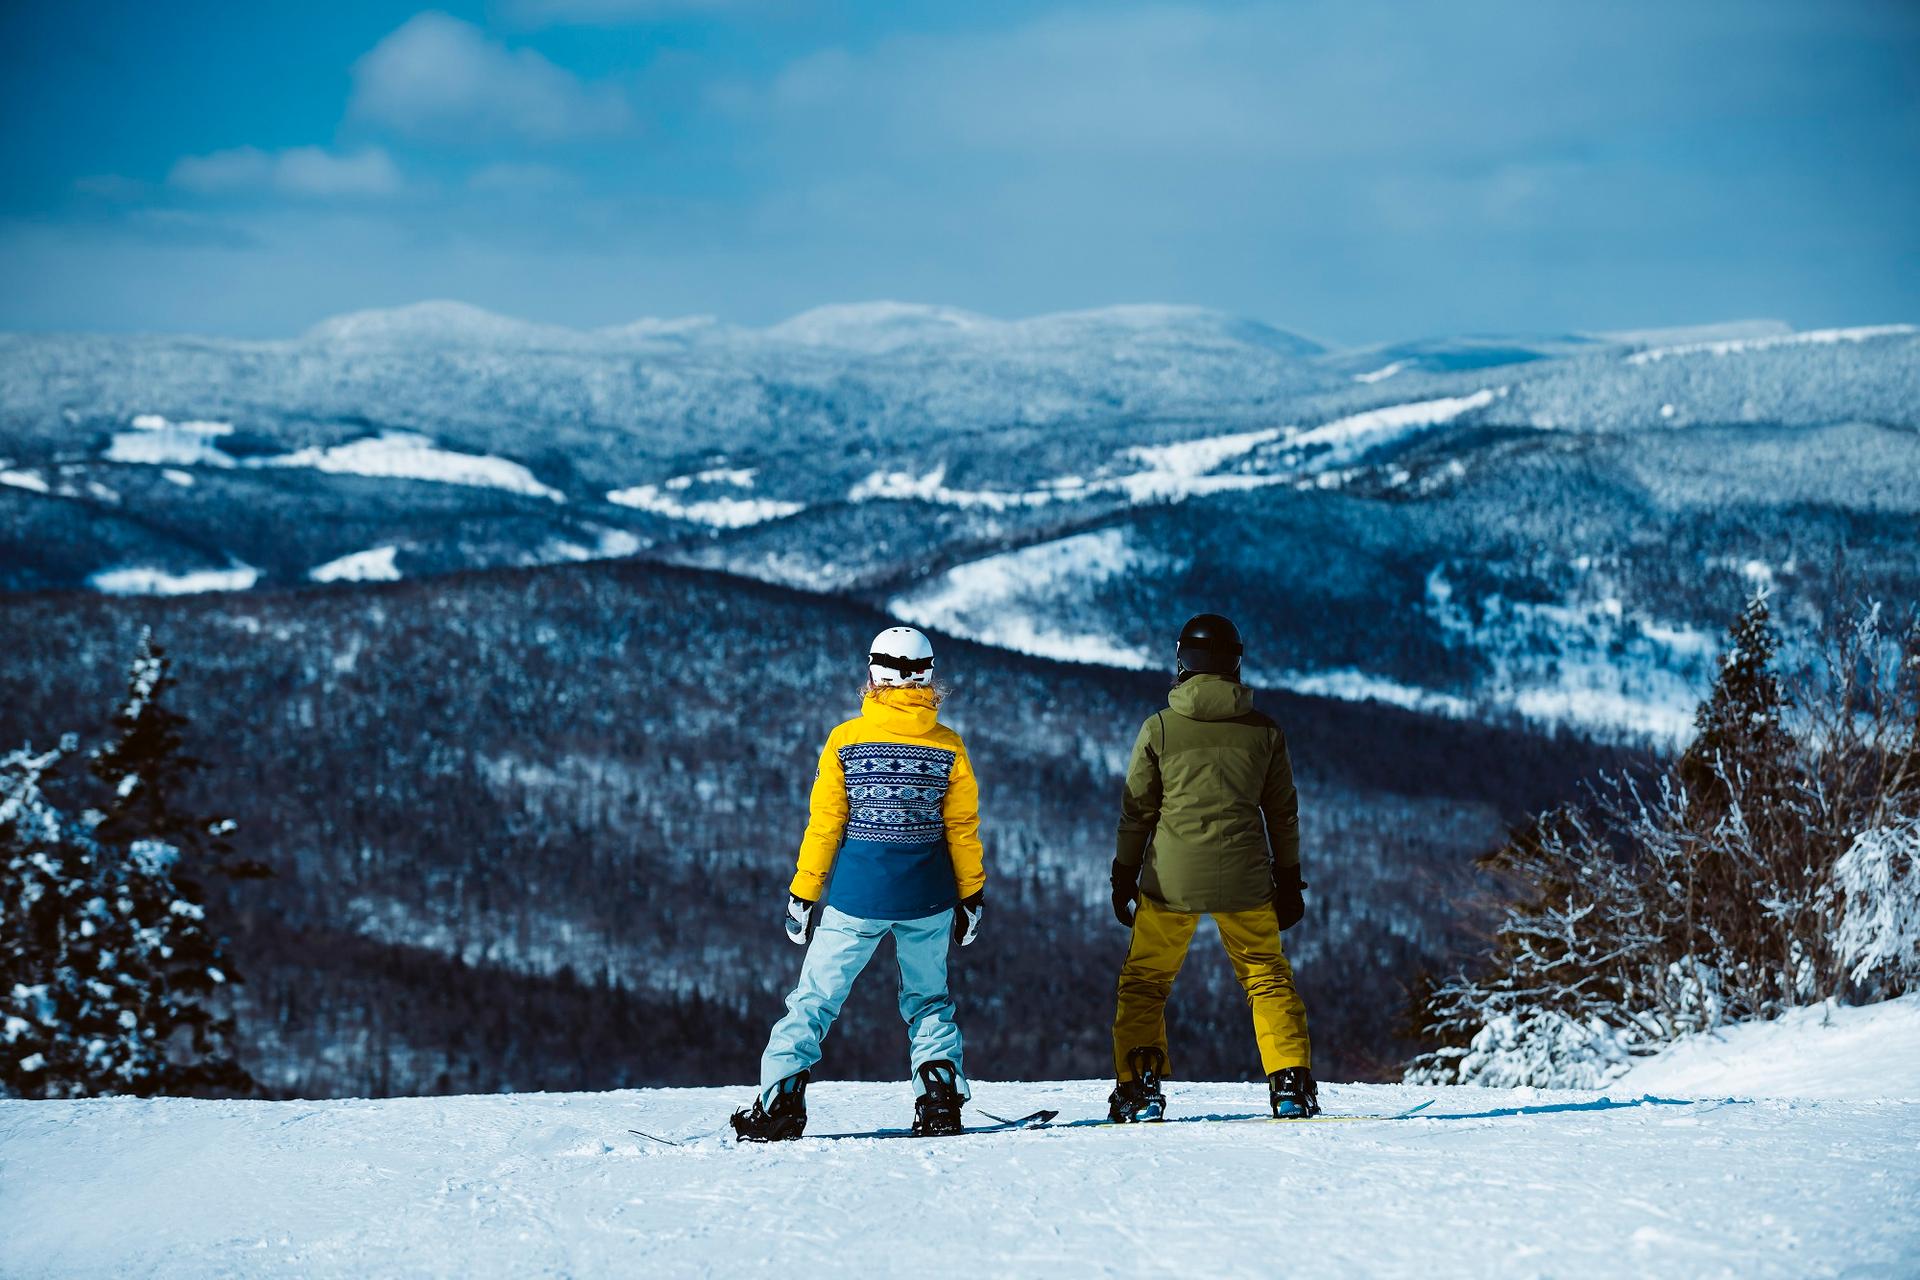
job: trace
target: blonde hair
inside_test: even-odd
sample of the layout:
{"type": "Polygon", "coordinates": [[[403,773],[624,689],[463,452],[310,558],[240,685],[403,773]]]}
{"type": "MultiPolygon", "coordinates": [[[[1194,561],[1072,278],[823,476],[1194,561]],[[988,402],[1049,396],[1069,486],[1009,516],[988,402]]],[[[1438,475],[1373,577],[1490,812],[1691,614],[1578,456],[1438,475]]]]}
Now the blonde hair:
{"type": "Polygon", "coordinates": [[[925,685],[882,685],[875,683],[870,676],[862,685],[862,698],[872,697],[883,702],[888,701],[888,695],[908,693],[927,693],[931,698],[931,705],[938,708],[951,696],[951,687],[937,680],[925,685]]]}

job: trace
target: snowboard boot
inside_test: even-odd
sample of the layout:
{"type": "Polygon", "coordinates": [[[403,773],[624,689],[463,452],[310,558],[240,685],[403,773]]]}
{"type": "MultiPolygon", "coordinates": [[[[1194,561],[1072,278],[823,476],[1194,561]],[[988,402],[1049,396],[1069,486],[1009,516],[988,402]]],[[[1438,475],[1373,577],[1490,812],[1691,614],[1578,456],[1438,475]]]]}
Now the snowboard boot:
{"type": "Polygon", "coordinates": [[[917,1136],[933,1136],[957,1134],[963,1131],[961,1109],[965,1100],[957,1086],[958,1071],[950,1061],[936,1060],[921,1065],[917,1071],[924,1089],[916,1099],[912,1133],[917,1136]]]}
{"type": "Polygon", "coordinates": [[[1320,1108],[1317,1098],[1317,1087],[1309,1069],[1305,1067],[1292,1067],[1275,1072],[1269,1076],[1270,1103],[1275,1119],[1303,1119],[1319,1114],[1320,1108]]]}
{"type": "Polygon", "coordinates": [[[803,1071],[780,1082],[771,1108],[763,1106],[762,1099],[756,1098],[750,1111],[737,1109],[729,1119],[738,1142],[769,1142],[796,1139],[803,1135],[806,1123],[805,1092],[810,1073],[803,1071]]]}
{"type": "Polygon", "coordinates": [[[1128,1051],[1127,1061],[1134,1078],[1117,1084],[1109,1100],[1109,1120],[1115,1123],[1135,1123],[1159,1121],[1164,1118],[1166,1105],[1161,1083],[1165,1070],[1165,1056],[1157,1047],[1145,1046],[1128,1051]]]}

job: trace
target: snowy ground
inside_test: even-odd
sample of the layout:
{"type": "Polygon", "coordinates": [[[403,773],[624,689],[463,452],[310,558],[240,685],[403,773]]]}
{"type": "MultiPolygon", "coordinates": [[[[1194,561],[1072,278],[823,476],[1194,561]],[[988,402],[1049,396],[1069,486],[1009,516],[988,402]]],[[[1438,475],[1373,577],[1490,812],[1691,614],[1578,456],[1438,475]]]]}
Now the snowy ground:
{"type": "MultiPolygon", "coordinates": [[[[747,1088],[314,1103],[224,1103],[175,1100],[0,1104],[0,1274],[15,1278],[88,1275],[840,1275],[1621,1276],[1901,1276],[1920,1272],[1920,1104],[1687,1101],[1403,1086],[1329,1086],[1330,1112],[1384,1111],[1435,1098],[1426,1117],[1391,1122],[1311,1125],[1179,1122],[1133,1128],[1096,1127],[1106,1083],[980,1084],[976,1105],[1005,1115],[1058,1107],[1060,1128],[939,1140],[858,1140],[735,1148],[715,1131],[747,1088]],[[629,1135],[633,1127],[687,1143],[677,1148],[629,1135]]],[[[904,1085],[822,1083],[812,1094],[815,1133],[900,1124],[908,1110],[904,1085]]],[[[1176,1085],[1175,1117],[1257,1114],[1259,1085],[1176,1085]]]]}
{"type": "Polygon", "coordinates": [[[1689,1037],[1638,1065],[1612,1088],[1677,1097],[1741,1096],[1860,1101],[1883,1100],[1920,1103],[1920,997],[1920,993],[1860,1008],[1825,1004],[1794,1010],[1775,1021],[1744,1023],[1689,1037]]]}

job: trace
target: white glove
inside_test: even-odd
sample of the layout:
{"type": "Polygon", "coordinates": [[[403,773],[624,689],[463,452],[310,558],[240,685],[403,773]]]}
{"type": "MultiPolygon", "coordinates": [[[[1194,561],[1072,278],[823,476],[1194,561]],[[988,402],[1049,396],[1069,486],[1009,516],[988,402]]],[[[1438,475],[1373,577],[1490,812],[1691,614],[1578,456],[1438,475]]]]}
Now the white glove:
{"type": "Polygon", "coordinates": [[[785,930],[790,940],[797,945],[805,946],[810,940],[815,929],[814,912],[818,904],[791,895],[786,911],[785,930]]]}
{"type": "Polygon", "coordinates": [[[957,904],[953,930],[954,940],[962,947],[970,945],[975,941],[979,933],[984,912],[984,892],[980,891],[957,904]]]}

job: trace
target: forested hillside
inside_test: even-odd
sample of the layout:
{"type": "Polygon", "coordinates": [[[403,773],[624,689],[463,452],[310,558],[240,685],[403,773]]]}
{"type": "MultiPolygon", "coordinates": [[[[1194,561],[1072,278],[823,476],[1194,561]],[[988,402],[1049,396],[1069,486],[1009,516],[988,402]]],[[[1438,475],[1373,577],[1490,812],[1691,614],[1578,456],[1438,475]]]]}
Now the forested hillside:
{"type": "MultiPolygon", "coordinates": [[[[195,787],[239,822],[235,845],[273,864],[276,878],[223,889],[244,987],[241,1030],[253,1074],[278,1095],[339,1095],[608,1086],[746,1079],[798,960],[777,923],[820,738],[855,707],[863,648],[883,618],[860,606],[710,574],[630,562],[458,575],[414,583],[154,601],[53,594],[0,602],[0,741],[95,732],[113,706],[140,627],[150,625],[173,654],[192,750],[210,763],[195,787]]],[[[1620,758],[1577,741],[1271,692],[1260,700],[1288,729],[1300,778],[1310,917],[1288,937],[1314,1017],[1317,1066],[1331,1079],[1388,1077],[1408,1048],[1399,1033],[1409,978],[1453,952],[1476,922],[1469,858],[1500,841],[1504,821],[1563,796],[1575,779],[1620,758]]],[[[984,942],[956,958],[957,987],[975,1069],[986,1078],[1055,1077],[1104,1071],[1114,975],[1126,940],[1105,904],[1118,773],[1135,727],[1163,698],[1164,677],[1048,662],[944,640],[941,669],[956,690],[945,716],[966,735],[983,780],[991,907],[984,942]]],[[[1196,1078],[1257,1075],[1243,998],[1223,958],[1203,945],[1183,977],[1173,1031],[1196,1078]]],[[[829,1049],[828,1071],[842,1077],[895,1079],[905,1045],[886,980],[862,985],[829,1049]]]]}
{"type": "MultiPolygon", "coordinates": [[[[1054,1077],[1104,1070],[1113,976],[1125,938],[1104,905],[1118,774],[1135,726],[1162,699],[1172,630],[1196,611],[1229,612],[1251,639],[1246,671],[1291,734],[1303,789],[1310,914],[1289,940],[1313,1009],[1317,1068],[1326,1079],[1389,1077],[1406,1057],[1405,994],[1425,969],[1448,970],[1492,920],[1471,860],[1632,752],[1678,750],[1714,673],[1723,625],[1755,590],[1772,591],[1790,677],[1836,602],[1912,599],[1920,582],[1920,333],[1912,325],[1449,339],[1338,353],[1266,326],[1195,308],[1130,306],[1004,322],[948,308],[879,304],[824,308],[763,330],[671,321],[578,332],[432,303],[338,318],[293,341],[0,335],[0,626],[0,745],[88,734],[110,713],[141,626],[172,652],[203,773],[196,802],[239,819],[238,841],[280,875],[221,889],[245,986],[242,1026],[256,1077],[283,1093],[566,1087],[743,1079],[797,961],[776,923],[819,739],[854,708],[862,645],[890,618],[936,632],[959,726],[983,770],[992,885],[987,944],[964,955],[958,980],[983,1075],[1054,1077]]],[[[1221,1078],[1254,1071],[1241,991],[1217,957],[1193,962],[1172,1013],[1188,1070],[1221,1078]]],[[[830,1052],[833,1071],[893,1078],[900,1050],[887,983],[862,987],[830,1052]]]]}
{"type": "Polygon", "coordinates": [[[656,321],[587,332],[527,324],[448,303],[340,317],[293,341],[248,343],[169,336],[0,335],[0,592],[87,588],[111,594],[261,589],[638,556],[854,598],[955,634],[1043,656],[1157,667],[1164,619],[1224,607],[1269,640],[1256,672],[1272,685],[1480,718],[1520,718],[1675,747],[1707,682],[1717,629],[1754,587],[1777,584],[1810,627],[1821,602],[1851,590],[1905,598],[1917,585],[1911,546],[1920,504],[1920,332],[1905,324],[1813,331],[1747,325],[1690,334],[1446,340],[1335,354],[1263,325],[1191,307],[1127,307],[1003,322],[946,308],[885,304],[824,308],[764,330],[656,321]]]}

